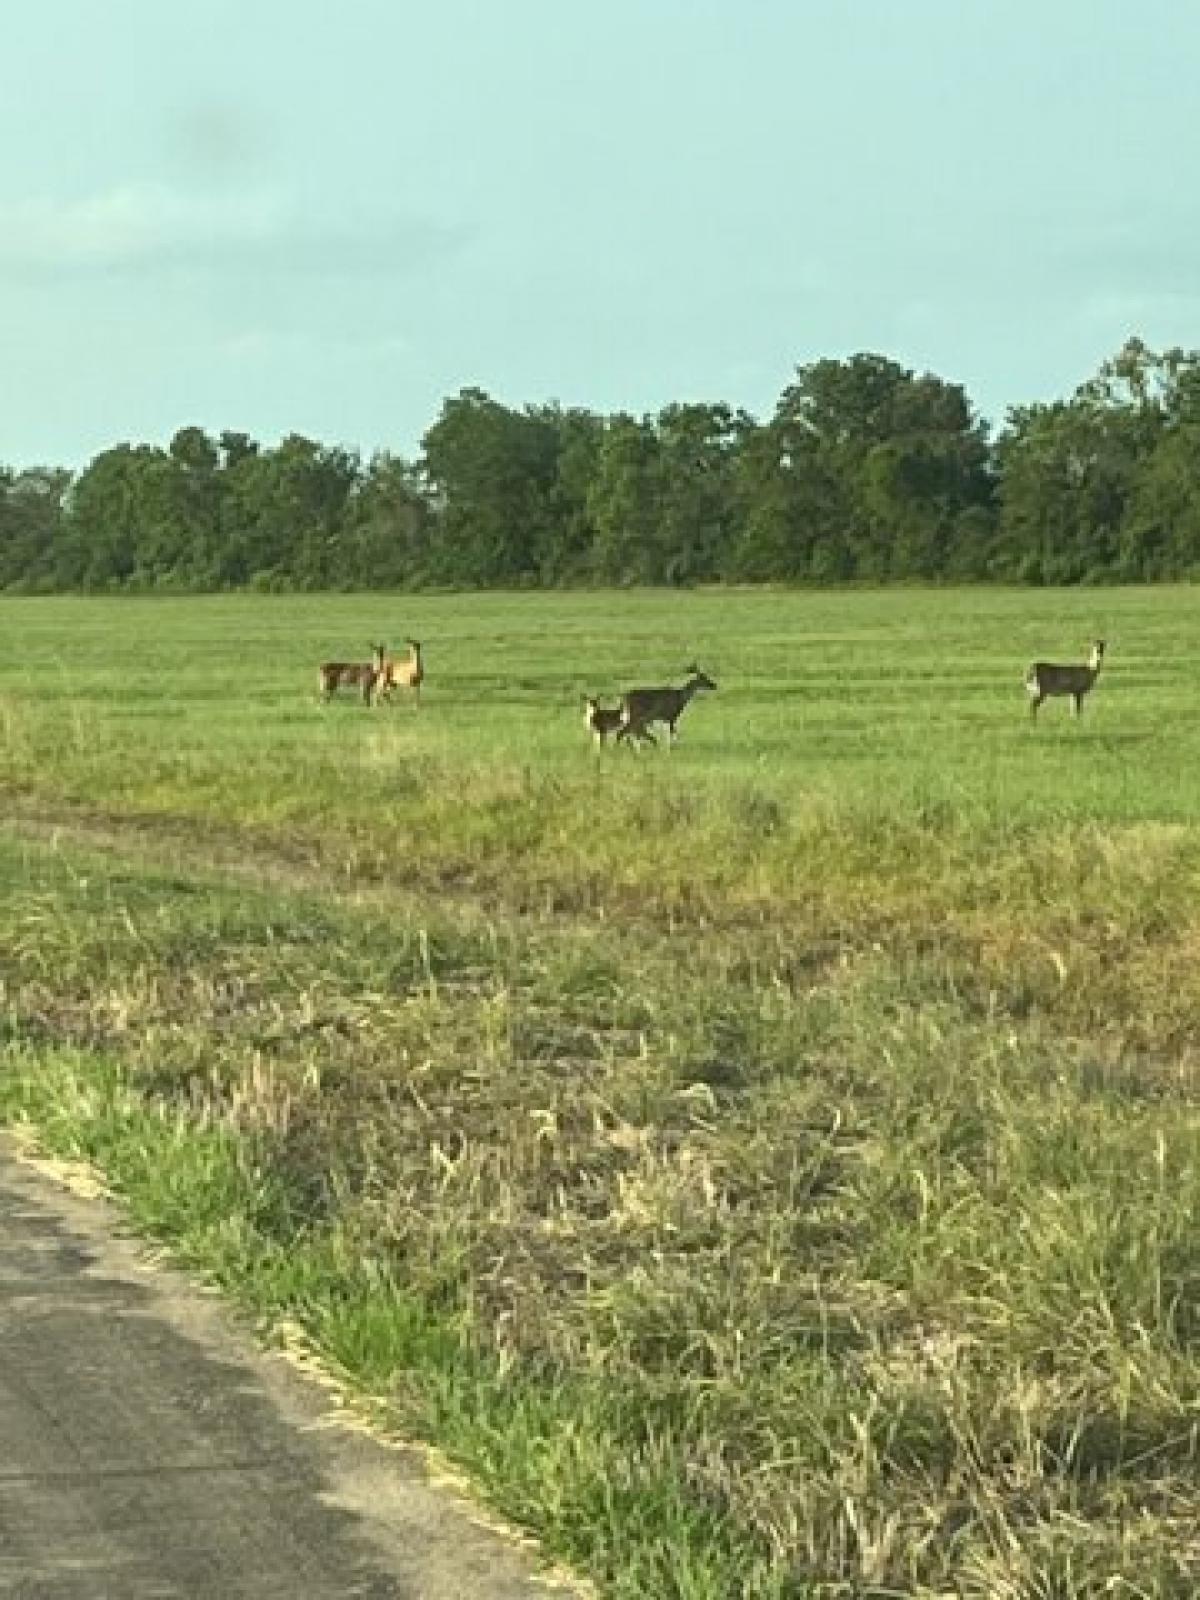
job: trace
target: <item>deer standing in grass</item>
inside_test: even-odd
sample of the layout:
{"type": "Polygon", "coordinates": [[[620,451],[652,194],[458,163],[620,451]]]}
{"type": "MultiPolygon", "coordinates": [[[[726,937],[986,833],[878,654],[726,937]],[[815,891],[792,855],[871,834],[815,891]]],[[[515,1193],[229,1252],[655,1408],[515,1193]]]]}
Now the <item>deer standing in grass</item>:
{"type": "Polygon", "coordinates": [[[1039,707],[1049,697],[1071,697],[1073,715],[1078,716],[1081,712],[1084,698],[1091,691],[1100,672],[1106,646],[1104,640],[1095,640],[1086,664],[1070,665],[1035,662],[1029,667],[1024,682],[1025,689],[1030,699],[1030,715],[1035,718],[1039,707]]]}
{"type": "Polygon", "coordinates": [[[585,697],[584,723],[598,748],[605,745],[609,737],[618,735],[623,723],[623,712],[620,707],[608,708],[601,706],[597,698],[585,697]]]}
{"type": "Polygon", "coordinates": [[[375,689],[384,672],[386,650],[383,644],[372,645],[373,660],[369,662],[324,662],[319,667],[319,692],[322,700],[327,702],[335,691],[341,688],[359,688],[365,704],[370,704],[375,689]]]}
{"type": "Polygon", "coordinates": [[[419,706],[421,686],[425,678],[421,642],[408,638],[409,655],[404,660],[388,658],[383,667],[383,693],[389,697],[396,687],[410,688],[413,692],[414,704],[419,706]]]}
{"type": "Polygon", "coordinates": [[[700,691],[715,691],[718,685],[694,663],[688,669],[688,679],[681,687],[637,688],[626,692],[622,698],[622,722],[617,734],[618,740],[645,739],[652,743],[657,742],[649,731],[652,724],[661,723],[667,726],[669,746],[675,744],[677,722],[693,697],[700,691]]]}

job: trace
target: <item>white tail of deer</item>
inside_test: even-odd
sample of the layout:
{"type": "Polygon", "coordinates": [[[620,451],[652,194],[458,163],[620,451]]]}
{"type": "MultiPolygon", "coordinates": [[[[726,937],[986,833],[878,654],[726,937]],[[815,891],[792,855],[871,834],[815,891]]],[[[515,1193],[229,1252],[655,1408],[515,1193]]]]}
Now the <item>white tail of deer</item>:
{"type": "Polygon", "coordinates": [[[1030,716],[1036,717],[1038,709],[1045,699],[1052,697],[1070,697],[1074,716],[1081,713],[1084,698],[1093,687],[1099,674],[1106,649],[1105,640],[1095,640],[1092,645],[1087,663],[1074,665],[1035,662],[1029,667],[1023,684],[1030,700],[1030,716]]]}
{"type": "Polygon", "coordinates": [[[626,692],[622,698],[622,723],[618,733],[618,740],[645,739],[656,743],[649,731],[652,724],[661,723],[667,726],[669,744],[675,744],[678,720],[693,697],[700,691],[715,691],[718,685],[694,663],[688,670],[688,679],[681,687],[637,688],[626,692]]]}
{"type": "Polygon", "coordinates": [[[386,651],[384,644],[372,645],[373,660],[369,662],[324,662],[319,667],[319,692],[323,701],[327,701],[339,688],[357,688],[361,693],[364,703],[369,704],[383,674],[386,651]]]}
{"type": "Polygon", "coordinates": [[[425,678],[421,642],[408,638],[409,655],[404,659],[388,658],[383,667],[382,693],[389,697],[396,687],[412,689],[415,704],[419,706],[421,686],[425,678]]]}

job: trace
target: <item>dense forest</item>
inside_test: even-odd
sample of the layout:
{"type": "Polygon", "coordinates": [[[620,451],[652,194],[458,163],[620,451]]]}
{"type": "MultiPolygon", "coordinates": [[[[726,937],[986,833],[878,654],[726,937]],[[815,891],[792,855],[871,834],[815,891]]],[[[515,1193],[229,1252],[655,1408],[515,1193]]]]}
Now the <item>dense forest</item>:
{"type": "Polygon", "coordinates": [[[166,448],[124,442],[102,452],[82,471],[0,468],[0,588],[17,592],[519,586],[939,580],[1056,584],[1146,581],[1200,577],[1200,352],[1154,352],[1133,338],[1068,400],[1013,408],[993,439],[962,387],[872,353],[801,366],[765,422],[722,403],[671,404],[654,416],[608,415],[548,403],[513,409],[472,388],[446,401],[413,462],[385,452],[370,458],[294,434],[267,448],[244,433],[182,428],[166,448]]]}

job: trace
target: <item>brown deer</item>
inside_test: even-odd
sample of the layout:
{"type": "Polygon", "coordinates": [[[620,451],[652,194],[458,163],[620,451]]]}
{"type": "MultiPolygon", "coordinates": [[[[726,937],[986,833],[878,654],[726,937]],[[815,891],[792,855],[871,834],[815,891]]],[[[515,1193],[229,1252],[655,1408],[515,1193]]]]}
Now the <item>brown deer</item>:
{"type": "Polygon", "coordinates": [[[1025,689],[1030,698],[1030,715],[1035,719],[1039,706],[1049,697],[1071,697],[1073,716],[1081,714],[1084,697],[1092,690],[1100,671],[1106,647],[1105,640],[1095,640],[1092,645],[1088,661],[1085,665],[1062,665],[1036,661],[1029,667],[1024,682],[1025,689]]]}
{"type": "Polygon", "coordinates": [[[584,723],[598,747],[605,745],[610,735],[617,736],[623,724],[623,712],[620,707],[608,708],[601,706],[598,700],[592,697],[585,697],[584,723]]]}
{"type": "Polygon", "coordinates": [[[421,642],[408,638],[409,653],[407,658],[400,660],[390,657],[383,663],[382,693],[389,698],[396,687],[412,688],[415,704],[419,707],[421,686],[425,678],[421,642]]]}
{"type": "Polygon", "coordinates": [[[384,672],[386,650],[383,643],[371,646],[373,658],[371,662],[324,662],[319,667],[319,692],[322,700],[327,702],[335,691],[341,688],[356,688],[360,690],[364,703],[369,705],[376,687],[384,672]]]}
{"type": "Polygon", "coordinates": [[[622,696],[622,723],[617,735],[618,741],[645,739],[656,742],[648,730],[653,723],[664,723],[668,730],[668,744],[676,743],[676,726],[681,715],[697,692],[717,690],[717,684],[694,663],[688,669],[688,679],[682,687],[639,688],[628,691],[622,696]]]}

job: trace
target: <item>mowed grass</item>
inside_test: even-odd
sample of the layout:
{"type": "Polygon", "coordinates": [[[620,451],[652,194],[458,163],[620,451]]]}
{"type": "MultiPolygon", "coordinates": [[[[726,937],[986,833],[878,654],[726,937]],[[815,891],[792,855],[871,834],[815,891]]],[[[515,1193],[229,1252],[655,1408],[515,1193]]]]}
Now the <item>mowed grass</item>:
{"type": "Polygon", "coordinates": [[[0,729],[9,777],[78,788],[87,777],[154,808],[157,792],[177,810],[225,809],[236,822],[294,789],[297,770],[336,786],[310,793],[313,802],[356,787],[367,799],[408,798],[414,775],[436,784],[443,763],[467,803],[499,767],[569,782],[588,768],[578,700],[584,692],[612,695],[633,682],[678,682],[694,658],[722,684],[718,695],[688,710],[676,759],[679,779],[713,792],[723,783],[755,783],[799,802],[819,796],[852,805],[882,787],[1025,817],[1070,814],[1100,819],[1193,818],[1198,801],[1190,772],[1200,740],[1196,638],[1200,590],[1128,591],[614,594],[0,601],[0,729]],[[368,658],[368,642],[381,635],[396,648],[409,632],[425,641],[429,676],[419,725],[402,702],[367,724],[352,696],[325,712],[316,704],[316,663],[323,658],[368,658]],[[1110,659],[1085,722],[1066,739],[1061,701],[1043,709],[1047,729],[1037,742],[1027,737],[1021,678],[1031,656],[1081,660],[1096,633],[1110,639],[1110,659]]]}
{"type": "Polygon", "coordinates": [[[1195,1039],[1200,1003],[1200,594],[1179,589],[1137,591],[254,598],[0,602],[0,981],[6,1039],[0,1109],[106,1168],[141,1221],[277,1327],[300,1328],[390,1425],[440,1444],[492,1500],[614,1597],[1193,1596],[1200,1587],[1200,1069],[1195,1039]],[[721,685],[686,711],[677,750],[591,751],[579,696],[680,678],[695,658],[721,685]],[[423,705],[316,704],[315,663],[410,634],[425,641],[429,678],[423,705]],[[1110,657],[1080,724],[1056,701],[1030,726],[1020,680],[1032,656],[1080,660],[1099,634],[1110,657]]]}

